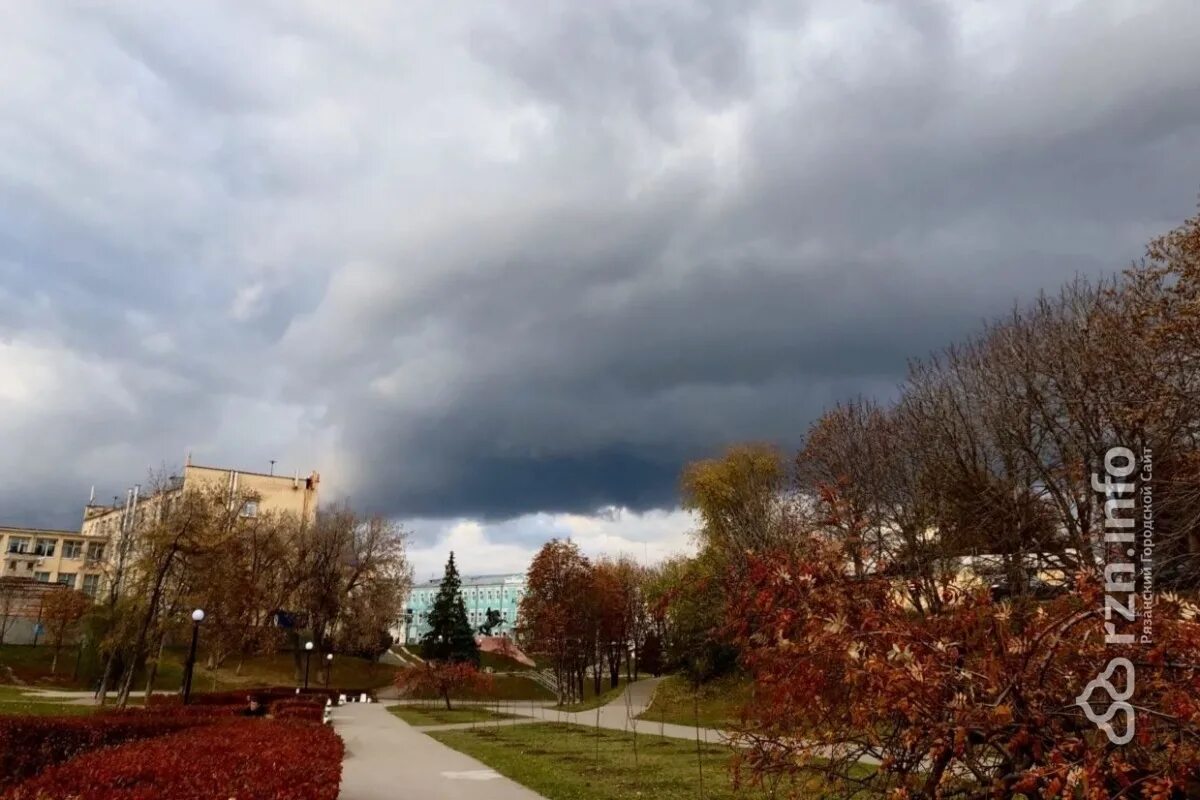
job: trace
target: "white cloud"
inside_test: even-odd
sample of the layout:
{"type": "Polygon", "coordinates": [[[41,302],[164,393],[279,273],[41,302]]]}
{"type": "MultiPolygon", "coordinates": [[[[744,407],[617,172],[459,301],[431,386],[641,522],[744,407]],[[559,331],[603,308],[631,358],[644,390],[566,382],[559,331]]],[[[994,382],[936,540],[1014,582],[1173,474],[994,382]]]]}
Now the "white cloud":
{"type": "Polygon", "coordinates": [[[551,538],[572,539],[588,557],[625,555],[643,564],[653,564],[672,556],[695,551],[691,534],[697,527],[693,515],[680,509],[660,510],[638,513],[623,509],[612,509],[593,515],[567,514],[531,514],[496,523],[465,519],[452,521],[412,520],[406,526],[416,539],[410,543],[409,555],[417,582],[441,576],[449,553],[453,550],[461,574],[525,572],[532,558],[543,543],[551,538]]]}
{"type": "Polygon", "coordinates": [[[237,289],[230,307],[230,316],[236,321],[246,321],[259,313],[263,306],[265,286],[260,282],[256,282],[237,289]]]}

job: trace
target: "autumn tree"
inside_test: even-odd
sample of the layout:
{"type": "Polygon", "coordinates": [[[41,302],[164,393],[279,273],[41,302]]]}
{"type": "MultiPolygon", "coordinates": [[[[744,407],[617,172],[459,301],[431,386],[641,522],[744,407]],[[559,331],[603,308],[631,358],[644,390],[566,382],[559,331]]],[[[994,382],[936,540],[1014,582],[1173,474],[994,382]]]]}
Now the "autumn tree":
{"type": "Polygon", "coordinates": [[[412,697],[432,696],[442,699],[447,710],[452,710],[452,698],[469,696],[477,698],[486,697],[494,693],[495,685],[492,676],[480,671],[476,665],[466,661],[437,660],[400,670],[396,675],[395,684],[402,695],[412,697]]]}
{"type": "MultiPolygon", "coordinates": [[[[400,525],[378,516],[363,518],[347,506],[320,509],[311,524],[303,525],[292,539],[292,561],[283,580],[290,590],[289,608],[305,620],[318,650],[329,650],[335,645],[347,651],[360,651],[378,647],[387,631],[403,614],[403,599],[411,582],[411,567],[406,558],[405,546],[407,534],[400,525]]],[[[293,639],[296,673],[301,667],[299,639],[293,639]]]]}
{"type": "Polygon", "coordinates": [[[41,607],[41,619],[46,631],[47,638],[53,650],[50,673],[56,673],[60,653],[65,641],[77,631],[81,622],[91,605],[91,599],[83,592],[65,588],[50,592],[43,596],[41,607]]]}
{"type": "MultiPolygon", "coordinates": [[[[113,652],[120,651],[124,669],[120,682],[117,703],[122,707],[127,703],[134,676],[147,659],[149,641],[159,642],[171,622],[169,610],[178,613],[181,594],[189,584],[197,557],[205,551],[219,549],[237,534],[243,507],[255,498],[245,493],[230,493],[218,486],[174,490],[164,481],[138,511],[128,531],[122,535],[129,538],[130,564],[123,591],[126,618],[118,622],[109,638],[121,637],[109,645],[113,652]]],[[[107,687],[102,683],[100,697],[102,704],[107,687]]]]}
{"type": "MultiPolygon", "coordinates": [[[[1146,259],[1112,280],[1077,280],[925,359],[915,361],[896,401],[884,406],[856,400],[831,410],[815,423],[795,466],[803,526],[790,540],[749,546],[730,583],[723,630],[756,684],[739,742],[739,766],[750,779],[803,794],[817,777],[825,796],[990,797],[1182,798],[1200,796],[1200,711],[1195,665],[1200,662],[1200,612],[1194,592],[1200,584],[1200,389],[1195,377],[1200,345],[1200,217],[1149,245],[1146,259]],[[1117,507],[1094,485],[1107,450],[1119,444],[1148,455],[1130,480],[1136,500],[1126,513],[1154,523],[1153,561],[1106,542],[1105,519],[1117,507]],[[1115,746],[1082,711],[1094,678],[1118,655],[1136,667],[1135,739],[1115,746]],[[1104,594],[1124,587],[1104,570],[1114,555],[1134,560],[1140,625],[1153,619],[1154,637],[1132,644],[1105,642],[1115,615],[1104,594]],[[970,588],[953,579],[982,569],[996,563],[991,587],[970,588]],[[880,764],[873,772],[862,771],[861,760],[880,764]]],[[[708,497],[746,506],[715,516],[700,505],[706,533],[729,519],[761,519],[762,502],[750,493],[713,491],[708,497]]],[[[667,617],[673,639],[686,640],[676,618],[667,617]]],[[[685,606],[665,603],[675,615],[685,606]]]]}
{"type": "MultiPolygon", "coordinates": [[[[1193,665],[1200,662],[1200,607],[1168,594],[1156,604],[1156,638],[1150,647],[1107,645],[1098,633],[1103,622],[1103,585],[1085,576],[1074,592],[1043,603],[1027,597],[997,603],[986,590],[966,595],[934,615],[907,614],[893,580],[877,573],[859,577],[846,571],[836,546],[815,538],[804,557],[790,553],[754,555],[745,581],[730,602],[728,625],[756,686],[742,728],[735,737],[743,778],[778,787],[781,781],[798,794],[820,785],[824,797],[889,794],[911,798],[1041,796],[1184,798],[1200,790],[1200,686],[1193,665]],[[1137,662],[1137,739],[1122,746],[1115,745],[1085,716],[1076,701],[1088,681],[1118,654],[1137,662]],[[880,764],[873,772],[861,769],[863,760],[880,764]]],[[[1112,702],[1102,693],[1096,703],[1112,702]]]]}
{"type": "MultiPolygon", "coordinates": [[[[145,668],[147,694],[152,690],[158,658],[172,633],[186,630],[188,614],[197,606],[207,610],[205,643],[209,667],[217,667],[233,654],[239,659],[276,648],[280,634],[273,624],[281,612],[305,621],[319,648],[379,654],[389,628],[398,618],[411,573],[405,557],[405,533],[400,526],[381,518],[362,518],[347,507],[320,509],[311,520],[285,513],[258,513],[258,497],[251,492],[215,485],[180,488],[178,481],[158,480],[124,519],[115,544],[123,567],[111,577],[112,592],[96,617],[104,622],[105,667],[99,694],[102,702],[118,676],[118,704],[127,702],[134,674],[145,668]]],[[[298,631],[291,631],[293,650],[300,665],[298,631]]]]}
{"type": "Polygon", "coordinates": [[[188,594],[191,604],[206,610],[205,639],[210,667],[220,667],[232,656],[236,659],[236,670],[239,675],[248,656],[273,651],[280,642],[271,619],[279,609],[288,608],[303,580],[290,570],[303,523],[295,514],[260,512],[241,521],[239,534],[225,541],[221,548],[207,548],[196,554],[188,594]]]}
{"type": "Polygon", "coordinates": [[[797,510],[786,463],[778,449],[764,445],[740,445],[731,448],[720,458],[694,462],[685,467],[681,481],[682,493],[685,507],[696,512],[702,523],[698,535],[702,547],[709,549],[735,572],[740,569],[747,553],[788,546],[795,538],[797,510]]]}
{"type": "Polygon", "coordinates": [[[560,704],[582,698],[586,668],[594,661],[595,639],[592,616],[582,609],[580,600],[591,595],[592,579],[590,562],[573,542],[554,539],[544,545],[535,556],[528,571],[525,591],[520,608],[521,625],[519,635],[529,651],[543,656],[551,663],[557,685],[560,704]]]}

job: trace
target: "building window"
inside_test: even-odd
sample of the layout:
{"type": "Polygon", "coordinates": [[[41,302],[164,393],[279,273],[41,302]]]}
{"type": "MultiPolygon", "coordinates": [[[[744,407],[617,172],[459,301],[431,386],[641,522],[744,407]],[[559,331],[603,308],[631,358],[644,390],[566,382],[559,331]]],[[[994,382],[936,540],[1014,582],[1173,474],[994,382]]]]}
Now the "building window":
{"type": "Polygon", "coordinates": [[[75,588],[76,577],[76,573],[59,573],[57,577],[57,582],[69,588],[75,588]]]}
{"type": "Polygon", "coordinates": [[[256,517],[258,513],[258,502],[251,500],[244,503],[241,514],[244,517],[256,517]]]}
{"type": "Polygon", "coordinates": [[[83,542],[75,540],[69,540],[64,542],[63,549],[63,558],[70,559],[80,559],[83,549],[83,542]]]}
{"type": "Polygon", "coordinates": [[[49,583],[50,577],[50,572],[43,572],[39,571],[34,573],[34,577],[36,581],[44,583],[49,583]]]}
{"type": "Polygon", "coordinates": [[[83,576],[82,585],[82,591],[90,597],[95,597],[99,591],[99,582],[100,576],[96,574],[87,574],[83,576]]]}
{"type": "Polygon", "coordinates": [[[9,542],[8,552],[16,554],[24,554],[29,552],[30,539],[24,538],[12,537],[9,542]]]}
{"type": "Polygon", "coordinates": [[[39,538],[36,542],[35,549],[35,554],[44,557],[53,557],[56,550],[56,540],[50,539],[43,539],[39,538]]]}
{"type": "Polygon", "coordinates": [[[87,559],[93,561],[101,561],[104,559],[105,547],[104,543],[98,542],[88,542],[87,559]]]}

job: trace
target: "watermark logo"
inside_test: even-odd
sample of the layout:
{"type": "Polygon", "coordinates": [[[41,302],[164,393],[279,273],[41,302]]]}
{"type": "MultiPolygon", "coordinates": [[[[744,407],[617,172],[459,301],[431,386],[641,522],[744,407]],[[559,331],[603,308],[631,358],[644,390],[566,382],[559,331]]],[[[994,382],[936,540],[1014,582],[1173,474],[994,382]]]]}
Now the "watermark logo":
{"type": "Polygon", "coordinates": [[[1135,684],[1135,669],[1133,663],[1124,657],[1118,657],[1111,660],[1103,673],[1091,681],[1077,698],[1076,702],[1090,721],[1103,731],[1112,743],[1122,745],[1131,741],[1135,733],[1135,717],[1133,707],[1128,701],[1132,696],[1135,684]],[[1105,711],[1098,716],[1093,709],[1091,696],[1100,687],[1104,688],[1110,699],[1110,703],[1105,711]],[[1124,671],[1124,690],[1119,690],[1111,681],[1113,674],[1119,667],[1124,671]],[[1111,722],[1118,713],[1122,715],[1122,731],[1118,733],[1111,722]]]}
{"type": "MultiPolygon", "coordinates": [[[[1151,486],[1153,460],[1150,448],[1144,448],[1140,459],[1128,447],[1113,447],[1104,454],[1104,475],[1092,475],[1092,489],[1103,495],[1104,527],[1103,545],[1105,590],[1104,612],[1105,644],[1112,645],[1149,644],[1152,640],[1154,527],[1151,486]],[[1140,565],[1142,610],[1139,615],[1137,581],[1140,565]],[[1140,637],[1130,631],[1140,615],[1142,621],[1140,637]]],[[[1089,720],[1102,730],[1113,744],[1122,745],[1131,741],[1136,731],[1136,716],[1130,700],[1134,693],[1136,684],[1134,663],[1122,656],[1112,658],[1102,673],[1089,683],[1075,701],[1089,720]],[[1102,714],[1097,715],[1091,706],[1091,695],[1103,686],[1111,703],[1102,714]],[[1110,680],[1118,668],[1124,671],[1124,689],[1118,689],[1110,680]],[[1112,721],[1119,713],[1124,723],[1120,732],[1113,728],[1112,721]]]]}

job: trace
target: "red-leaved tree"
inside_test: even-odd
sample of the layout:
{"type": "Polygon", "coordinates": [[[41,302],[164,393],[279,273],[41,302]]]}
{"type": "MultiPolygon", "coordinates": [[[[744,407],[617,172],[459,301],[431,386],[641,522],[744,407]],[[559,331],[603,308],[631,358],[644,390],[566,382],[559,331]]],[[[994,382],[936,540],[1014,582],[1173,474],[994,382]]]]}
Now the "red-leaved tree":
{"type": "Polygon", "coordinates": [[[443,699],[447,710],[452,710],[452,698],[468,695],[478,698],[484,698],[494,693],[494,681],[491,675],[481,672],[472,664],[465,662],[428,661],[419,666],[402,670],[396,675],[395,684],[402,694],[409,696],[434,696],[443,699]]]}
{"type": "MultiPolygon", "coordinates": [[[[1161,800],[1200,796],[1200,624],[1195,605],[1172,595],[1160,595],[1155,606],[1154,643],[1124,647],[1105,645],[1103,586],[1081,575],[1074,592],[1048,601],[995,601],[984,591],[949,598],[939,615],[915,614],[895,582],[876,574],[851,575],[838,547],[814,540],[803,555],[752,556],[745,578],[730,595],[730,630],[756,683],[753,698],[744,715],[737,769],[748,781],[805,792],[808,780],[848,797],[864,789],[900,798],[1133,797],[1161,800]],[[1114,656],[1127,656],[1136,666],[1136,737],[1124,746],[1113,745],[1082,712],[1075,700],[1114,656]]],[[[1102,693],[1093,699],[1099,712],[1110,701],[1102,693]]]]}
{"type": "Polygon", "coordinates": [[[541,656],[550,663],[554,671],[560,703],[582,699],[585,674],[588,666],[595,663],[597,632],[591,564],[575,543],[555,539],[545,544],[535,556],[528,571],[525,594],[520,605],[521,626],[519,632],[523,645],[531,652],[541,656]]]}

